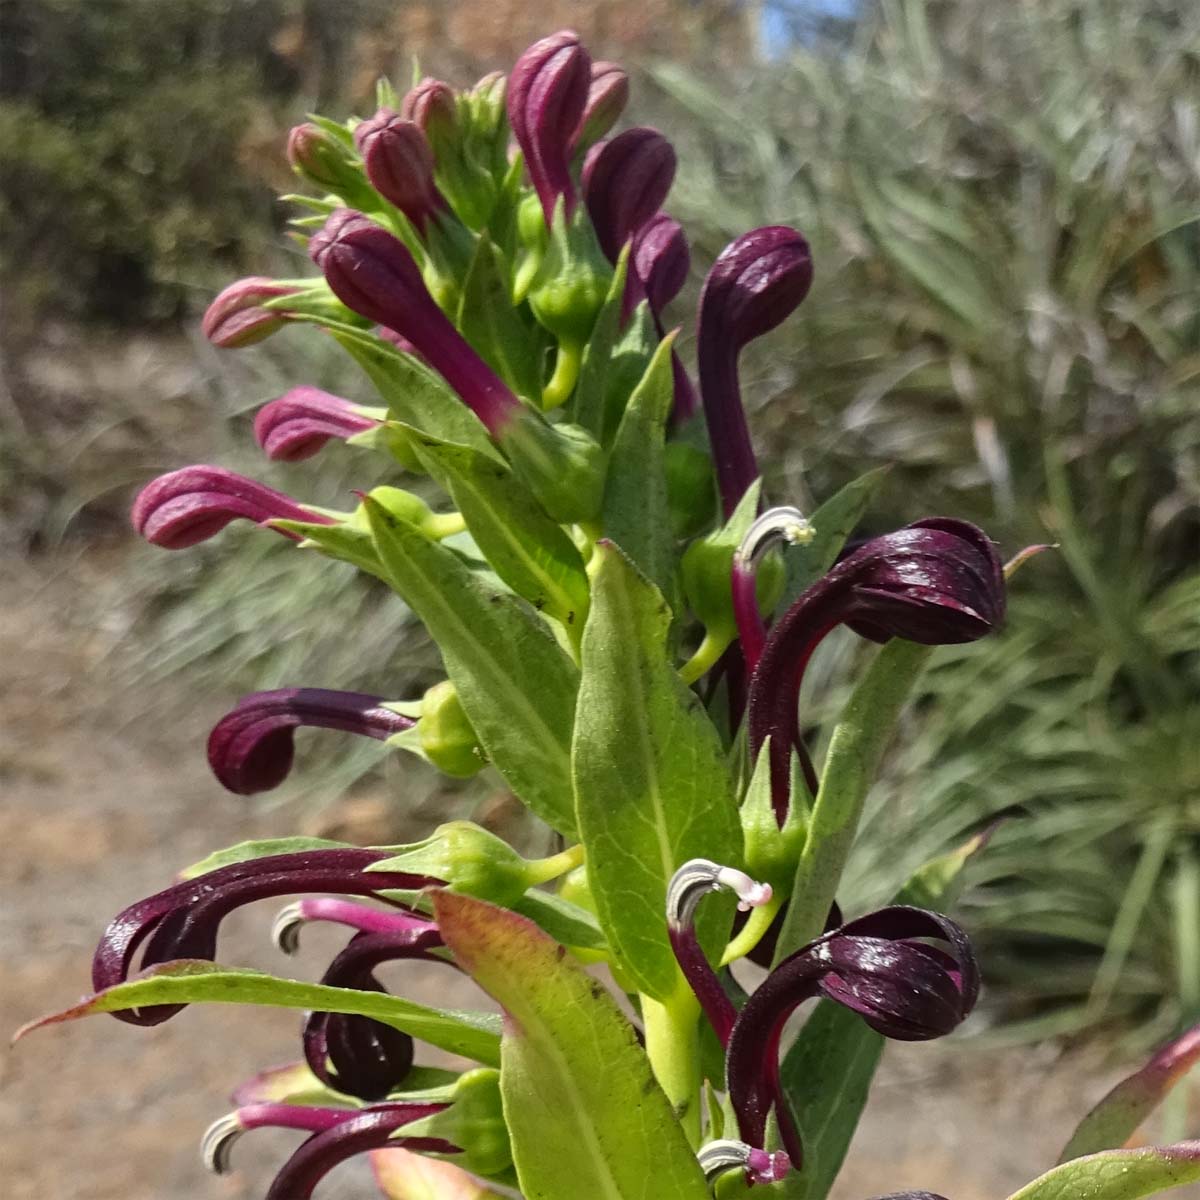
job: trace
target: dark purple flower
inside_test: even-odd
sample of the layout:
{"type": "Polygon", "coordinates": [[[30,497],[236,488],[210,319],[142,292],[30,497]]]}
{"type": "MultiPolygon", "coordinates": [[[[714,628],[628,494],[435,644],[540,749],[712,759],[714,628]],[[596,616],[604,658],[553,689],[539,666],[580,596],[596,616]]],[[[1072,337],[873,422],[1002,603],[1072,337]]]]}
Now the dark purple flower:
{"type": "Polygon", "coordinates": [[[658,315],[679,292],[686,281],[690,265],[690,253],[686,236],[680,223],[665,213],[657,212],[640,226],[634,236],[630,264],[630,273],[653,312],[658,315]]]}
{"type": "Polygon", "coordinates": [[[626,107],[629,97],[629,76],[618,63],[598,61],[591,64],[589,87],[583,113],[578,126],[571,140],[571,147],[574,152],[585,149],[604,136],[614,126],[626,107]]]}
{"type": "Polygon", "coordinates": [[[525,158],[526,167],[542,205],[546,225],[550,224],[558,197],[563,197],[567,217],[575,210],[576,194],[569,168],[570,152],[587,104],[591,82],[591,59],[574,31],[562,31],[536,42],[519,57],[509,77],[507,104],[510,126],[525,158]]]}
{"type": "Polygon", "coordinates": [[[754,230],[733,241],[716,260],[704,284],[699,303],[698,346],[700,386],[725,516],[731,516],[743,494],[759,474],[742,405],[737,365],[741,350],[750,341],[773,329],[795,310],[807,294],[812,282],[812,262],[808,244],[798,232],[782,225],[754,230]]]}
{"type": "MultiPolygon", "coordinates": [[[[275,519],[288,519],[312,523],[333,524],[333,519],[304,507],[289,497],[263,484],[220,467],[195,464],[158,477],[140,491],[132,506],[131,521],[136,531],[152,544],[171,550],[187,548],[214,536],[233,520],[246,519],[261,525],[275,519]]],[[[292,539],[297,535],[280,531],[292,539]]]]}
{"type": "MultiPolygon", "coordinates": [[[[367,872],[367,868],[389,857],[388,851],[347,847],[269,856],[230,864],[173,885],[124,909],[109,924],[94,954],[92,976],[97,992],[125,981],[134,971],[181,959],[214,960],[220,925],[226,914],[257,900],[307,893],[330,893],[365,896],[391,889],[417,890],[442,883],[431,877],[400,872],[367,872]],[[140,964],[134,966],[140,949],[140,964]]],[[[133,1025],[157,1025],[179,1011],[184,1005],[162,1005],[113,1013],[117,1018],[133,1025]]]]}
{"type": "Polygon", "coordinates": [[[593,147],[588,153],[583,172],[583,187],[585,202],[601,247],[611,262],[616,262],[624,245],[658,212],[672,185],[676,167],[676,154],[669,141],[657,130],[646,127],[635,127],[593,147]]]}
{"type": "Polygon", "coordinates": [[[289,318],[287,312],[261,307],[265,302],[298,293],[297,287],[264,277],[248,277],[235,282],[221,291],[208,307],[202,319],[201,327],[204,335],[212,344],[220,348],[240,348],[265,339],[282,327],[289,318]]]}
{"type": "Polygon", "coordinates": [[[309,385],[301,385],[263,406],[256,415],[254,426],[255,439],[271,460],[293,462],[305,460],[317,454],[331,438],[348,438],[376,427],[377,421],[360,414],[359,409],[350,401],[309,385]]]}
{"type": "Polygon", "coordinates": [[[213,1123],[202,1139],[202,1157],[209,1169],[221,1175],[230,1169],[230,1155],[234,1142],[247,1130],[272,1127],[302,1130],[311,1134],[280,1170],[267,1194],[267,1200],[308,1200],[320,1180],[340,1163],[357,1154],[387,1147],[399,1147],[437,1153],[456,1153],[459,1148],[439,1138],[394,1136],[406,1125],[437,1115],[449,1106],[444,1103],[381,1103],[362,1110],[270,1103],[246,1105],[213,1123]]]}
{"type": "Polygon", "coordinates": [[[747,1000],[733,1027],[727,1050],[727,1086],[742,1140],[752,1147],[764,1147],[768,1120],[773,1108],[783,1145],[795,1167],[803,1161],[803,1148],[779,1080],[780,1039],[789,1016],[803,1002],[823,996],[861,1015],[871,1028],[891,1039],[910,1041],[929,1040],[952,1032],[973,1009],[980,981],[967,935],[950,919],[916,908],[893,906],[853,921],[813,941],[783,961],[747,1000]],[[924,939],[941,941],[949,951],[928,945],[924,939]]]}
{"type": "Polygon", "coordinates": [[[407,119],[390,109],[382,108],[373,117],[358,125],[354,131],[355,143],[363,157],[367,177],[378,192],[403,212],[420,232],[424,233],[427,225],[437,214],[447,210],[447,205],[434,180],[434,156],[423,130],[415,121],[407,119]]]}
{"type": "Polygon", "coordinates": [[[882,642],[896,636],[927,645],[966,643],[984,636],[1001,624],[1006,610],[1003,569],[993,543],[975,525],[947,518],[929,518],[867,541],[806,590],[771,630],[749,688],[749,738],[751,753],[755,755],[770,736],[772,792],[777,816],[782,821],[788,802],[789,762],[793,749],[799,753],[812,789],[816,781],[799,735],[797,706],[804,670],[816,646],[833,628],[844,623],[863,636],[882,642]]]}
{"type": "Polygon", "coordinates": [[[413,726],[414,721],[383,706],[383,696],[314,688],[291,688],[254,693],[241,698],[235,707],[216,724],[209,735],[207,750],[210,767],[225,789],[239,795],[251,795],[274,788],[286,778],[293,764],[295,730],[303,726],[333,729],[382,740],[413,726]]]}
{"type": "Polygon", "coordinates": [[[339,299],[354,311],[408,339],[472,409],[494,437],[499,436],[523,405],[467,342],[433,300],[412,257],[401,241],[361,214],[348,209],[338,209],[309,243],[309,252],[339,299]]]}

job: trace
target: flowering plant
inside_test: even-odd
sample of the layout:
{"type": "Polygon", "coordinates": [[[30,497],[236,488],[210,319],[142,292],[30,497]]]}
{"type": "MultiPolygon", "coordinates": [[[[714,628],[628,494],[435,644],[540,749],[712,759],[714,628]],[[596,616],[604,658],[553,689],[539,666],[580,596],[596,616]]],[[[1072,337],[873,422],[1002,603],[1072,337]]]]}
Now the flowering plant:
{"type": "MultiPolygon", "coordinates": [[[[417,700],[304,687],[245,696],[211,731],[207,755],[219,782],[242,796],[275,787],[290,772],[296,729],[317,725],[382,740],[460,777],[490,768],[560,840],[559,852],[531,861],[481,826],[453,821],[414,845],[362,848],[313,839],[244,844],[216,854],[112,919],[93,958],[94,995],[37,1025],[103,1012],[150,1027],[198,1001],[304,1008],[303,1061],[253,1076],[202,1140],[206,1161],[223,1172],[243,1131],[279,1125],[308,1135],[275,1177],[270,1200],[304,1200],[340,1161],[369,1151],[382,1193],[394,1199],[673,1200],[761,1193],[824,1200],[837,1176],[886,1038],[925,1041],[953,1031],[974,1008],[980,977],[967,934],[940,911],[987,834],[919,871],[888,907],[845,920],[835,900],[868,789],[901,706],[932,647],[983,638],[1004,620],[1006,571],[989,537],[966,521],[930,517],[848,545],[873,481],[853,482],[810,515],[765,504],[738,383],[739,352],[796,310],[813,280],[808,243],[789,227],[755,229],[724,250],[707,276],[698,307],[698,395],[662,319],[690,269],[684,231],[662,210],[676,167],[671,143],[652,128],[609,134],[625,108],[629,80],[616,64],[592,62],[575,34],[558,33],[464,93],[425,79],[401,99],[384,83],[372,118],[343,125],[316,116],[289,136],[292,167],[322,194],[289,197],[311,212],[296,223],[320,274],[303,280],[242,279],[209,306],[203,329],[218,347],[248,346],[288,324],[314,324],[339,343],[380,393],[372,407],[301,385],[259,411],[254,435],[271,460],[303,460],[338,439],[375,456],[387,479],[426,474],[447,498],[442,512],[390,481],[360,493],[353,511],[326,510],[215,466],[188,466],[150,482],[132,507],[136,531],[168,550],[193,546],[240,518],[377,577],[414,611],[439,645],[448,678],[417,700]],[[291,954],[306,922],[336,922],[353,932],[317,985],[216,964],[219,926],[237,906],[288,895],[274,937],[291,954]],[[851,693],[820,765],[810,757],[798,718],[804,669],[821,640],[839,625],[882,645],[851,693]],[[464,971],[498,1002],[503,1015],[424,1007],[384,991],[375,970],[403,959],[464,971]],[[413,1065],[418,1040],[476,1064],[457,1072],[413,1065]],[[768,970],[749,995],[732,968],[748,957],[768,970]],[[584,967],[604,963],[627,1006],[584,967]],[[812,1000],[808,1022],[785,1041],[789,1016],[812,1000]]],[[[1200,1051],[1194,1032],[1166,1048],[1086,1117],[1058,1164],[1012,1200],[1126,1200],[1200,1179],[1200,1143],[1123,1150],[1140,1122],[1200,1051]]]]}

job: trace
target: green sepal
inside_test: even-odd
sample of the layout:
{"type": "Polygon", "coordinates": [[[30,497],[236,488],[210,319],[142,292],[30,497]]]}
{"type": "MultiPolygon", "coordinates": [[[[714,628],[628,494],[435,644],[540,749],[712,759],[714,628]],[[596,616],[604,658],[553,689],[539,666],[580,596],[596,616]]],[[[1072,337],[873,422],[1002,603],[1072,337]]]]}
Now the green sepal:
{"type": "Polygon", "coordinates": [[[611,373],[614,354],[622,333],[622,310],[631,250],[628,244],[619,257],[607,295],[599,312],[582,358],[579,375],[568,412],[571,420],[586,429],[601,443],[605,444],[608,384],[611,373]]]}
{"type": "Polygon", "coordinates": [[[674,440],[666,445],[664,462],[667,486],[668,506],[672,532],[677,539],[692,538],[711,526],[717,511],[717,494],[715,476],[711,455],[705,450],[684,440],[674,440]]]}
{"type": "Polygon", "coordinates": [[[462,707],[452,681],[446,680],[434,685],[424,693],[421,715],[416,728],[422,753],[429,762],[445,773],[455,778],[471,778],[486,765],[486,757],[477,735],[462,707]]]}
{"type": "Polygon", "coordinates": [[[552,519],[562,524],[589,522],[597,516],[601,506],[604,483],[604,456],[598,443],[581,427],[565,423],[553,424],[534,409],[524,406],[516,411],[498,435],[498,442],[517,474],[552,519]]]}
{"type": "Polygon", "coordinates": [[[581,347],[587,343],[610,288],[613,272],[600,247],[591,221],[583,205],[577,205],[570,219],[566,217],[564,200],[560,196],[550,225],[549,238],[537,277],[528,294],[529,303],[537,320],[562,342],[572,343],[581,347]]]}
{"type": "Polygon", "coordinates": [[[770,737],[760,750],[739,814],[743,837],[746,869],[754,878],[770,883],[776,896],[783,899],[791,892],[796,868],[807,834],[808,806],[805,802],[807,790],[796,755],[792,756],[790,801],[784,825],[780,828],[773,808],[770,778],[770,737]]]}

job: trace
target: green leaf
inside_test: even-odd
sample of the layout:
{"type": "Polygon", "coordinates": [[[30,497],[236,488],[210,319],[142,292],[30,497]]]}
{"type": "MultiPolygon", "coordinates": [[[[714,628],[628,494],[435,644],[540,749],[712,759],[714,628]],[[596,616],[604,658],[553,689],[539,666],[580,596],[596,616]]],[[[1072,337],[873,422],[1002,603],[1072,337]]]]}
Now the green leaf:
{"type": "Polygon", "coordinates": [[[1200,1026],[1196,1026],[1158,1051],[1143,1068],[1120,1082],[1083,1118],[1060,1157],[1060,1164],[1099,1151],[1125,1146],[1143,1122],[1200,1059],[1200,1026]]]}
{"type": "Polygon", "coordinates": [[[810,586],[828,572],[856,527],[888,470],[882,466],[849,482],[816,509],[809,519],[815,535],[807,544],[787,547],[785,552],[786,582],[783,594],[776,610],[783,613],[810,586]]]}
{"type": "MultiPolygon", "coordinates": [[[[668,879],[685,860],[701,856],[726,862],[741,844],[733,791],[720,738],[695,694],[682,683],[666,655],[672,613],[657,589],[609,542],[601,541],[592,562],[593,607],[583,638],[579,716],[571,752],[580,836],[587,850],[588,873],[601,924],[619,961],[644,993],[666,1000],[678,986],[680,974],[666,934],[665,902],[668,879]]],[[[710,902],[700,910],[700,938],[710,950],[722,939],[725,907],[710,902]]]]}
{"type": "Polygon", "coordinates": [[[179,872],[179,880],[188,880],[225,866],[269,856],[298,853],[313,850],[350,848],[347,843],[312,837],[293,836],[281,838],[245,841],[215,852],[179,872]]]}
{"type": "Polygon", "coordinates": [[[621,335],[621,313],[628,268],[629,246],[623,249],[607,296],[597,318],[583,355],[576,386],[570,402],[569,419],[589,431],[593,436],[602,441],[605,427],[607,385],[615,347],[621,335]]]}
{"type": "Polygon", "coordinates": [[[540,404],[542,390],[542,357],[535,334],[513,305],[507,272],[499,251],[485,233],[480,240],[464,281],[458,321],[459,329],[472,346],[516,393],[540,404]]]}
{"type": "Polygon", "coordinates": [[[602,522],[605,536],[615,542],[656,586],[675,609],[676,547],[668,501],[664,460],[666,424],[673,404],[674,388],[672,361],[673,335],[661,341],[623,415],[610,455],[602,508],[602,522]]]}
{"type": "Polygon", "coordinates": [[[335,329],[331,334],[356,360],[371,380],[397,420],[448,442],[472,447],[482,454],[501,460],[493,446],[486,429],[472,411],[441,378],[411,355],[403,353],[375,335],[335,329]]]}
{"type": "Polygon", "coordinates": [[[503,1200],[499,1196],[456,1165],[397,1147],[372,1151],[370,1157],[376,1182],[386,1200],[503,1200]]]}
{"type": "Polygon", "coordinates": [[[537,609],[550,615],[574,633],[573,641],[577,642],[586,619],[589,587],[583,559],[575,544],[559,525],[549,518],[525,485],[506,467],[468,447],[454,445],[414,430],[411,445],[431,474],[447,489],[481,552],[501,579],[537,609]]]}
{"type": "Polygon", "coordinates": [[[467,897],[443,893],[434,896],[436,919],[456,959],[506,1010],[501,1055],[501,1089],[521,1188],[528,1200],[561,1200],[572,1195],[597,1200],[707,1200],[708,1192],[696,1160],[628,1020],[623,1016],[610,995],[529,921],[510,912],[467,897]]]}
{"type": "Polygon", "coordinates": [[[553,893],[531,890],[510,907],[516,912],[531,920],[556,941],[573,949],[588,950],[603,950],[606,945],[604,935],[595,918],[590,912],[553,893]]]}
{"type": "Polygon", "coordinates": [[[218,966],[205,960],[177,960],[151,968],[139,977],[106,989],[65,1010],[29,1024],[17,1033],[18,1038],[34,1029],[92,1015],[162,1004],[184,1004],[201,1002],[258,1005],[367,1016],[452,1053],[459,1054],[490,1066],[499,1065],[499,1022],[493,1014],[434,1009],[389,994],[329,986],[275,977],[256,970],[218,966]]]}
{"type": "Polygon", "coordinates": [[[1010,1196],[1008,1200],[1134,1200],[1200,1180],[1200,1141],[1189,1141],[1170,1146],[1108,1151],[1077,1159],[1056,1167],[1010,1196]]]}
{"type": "Polygon", "coordinates": [[[364,502],[379,555],[391,583],[424,623],[441,650],[448,675],[457,689],[459,699],[488,756],[520,799],[552,827],[571,837],[576,823],[571,807],[570,748],[579,671],[554,638],[544,621],[524,602],[470,569],[453,551],[426,538],[417,528],[389,513],[369,497],[364,502]]]}

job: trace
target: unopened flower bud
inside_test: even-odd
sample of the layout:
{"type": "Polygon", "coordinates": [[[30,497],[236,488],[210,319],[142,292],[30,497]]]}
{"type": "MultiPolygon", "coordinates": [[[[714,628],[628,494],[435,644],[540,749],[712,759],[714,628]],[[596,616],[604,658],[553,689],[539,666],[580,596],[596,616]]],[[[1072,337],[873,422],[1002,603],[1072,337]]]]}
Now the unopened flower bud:
{"type": "Polygon", "coordinates": [[[203,335],[218,348],[239,348],[264,340],[284,325],[289,317],[285,311],[261,307],[265,302],[296,294],[301,289],[289,284],[283,284],[265,277],[249,277],[231,284],[220,292],[207,308],[201,323],[203,335]]]}
{"type": "Polygon", "coordinates": [[[591,63],[591,78],[583,114],[572,140],[572,148],[575,153],[585,150],[607,134],[616,123],[627,106],[629,98],[629,76],[618,64],[606,61],[599,61],[591,63]]]}
{"type": "Polygon", "coordinates": [[[507,98],[510,125],[525,158],[526,166],[542,205],[545,222],[549,227],[558,197],[563,197],[568,218],[575,208],[576,196],[568,165],[573,138],[583,116],[591,82],[591,59],[574,32],[564,31],[538,41],[521,55],[510,74],[507,98]]]}
{"type": "Polygon", "coordinates": [[[427,139],[420,126],[385,107],[355,128],[354,141],[363,157],[368,179],[377,191],[406,215],[419,232],[424,233],[428,222],[447,206],[434,181],[434,156],[427,139]]]}
{"type": "Polygon", "coordinates": [[[589,150],[583,173],[584,198],[600,244],[608,259],[615,263],[623,247],[660,208],[670,190],[676,169],[676,154],[669,141],[658,130],[637,126],[589,150]]]}
{"type": "Polygon", "coordinates": [[[271,460],[294,462],[311,458],[332,438],[345,439],[375,428],[379,422],[362,415],[356,406],[349,401],[312,386],[301,385],[263,406],[256,415],[254,425],[255,439],[271,460]]]}
{"type": "Polygon", "coordinates": [[[426,135],[436,152],[439,140],[454,136],[458,124],[456,96],[453,89],[442,81],[427,77],[421,81],[405,95],[401,103],[400,116],[414,122],[426,135]]]}
{"type": "Polygon", "coordinates": [[[679,222],[664,213],[658,212],[643,224],[634,235],[630,266],[630,273],[639,283],[652,312],[658,315],[685,285],[690,265],[690,252],[686,236],[679,222]]]}
{"type": "Polygon", "coordinates": [[[418,730],[421,748],[432,763],[448,775],[460,778],[468,778],[478,773],[486,763],[486,758],[473,727],[463,710],[453,683],[447,680],[431,687],[423,697],[418,730]]]}
{"type": "Polygon", "coordinates": [[[313,123],[305,123],[295,127],[290,131],[287,144],[287,156],[294,171],[301,179],[326,191],[335,193],[347,203],[364,207],[371,207],[371,193],[361,168],[353,158],[351,147],[327,130],[313,123]]]}

